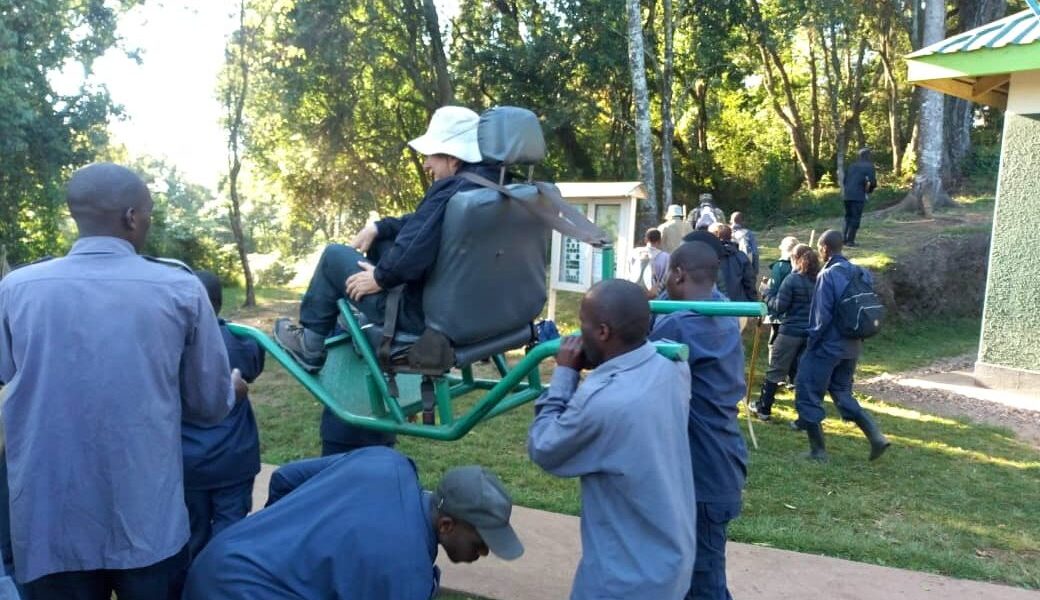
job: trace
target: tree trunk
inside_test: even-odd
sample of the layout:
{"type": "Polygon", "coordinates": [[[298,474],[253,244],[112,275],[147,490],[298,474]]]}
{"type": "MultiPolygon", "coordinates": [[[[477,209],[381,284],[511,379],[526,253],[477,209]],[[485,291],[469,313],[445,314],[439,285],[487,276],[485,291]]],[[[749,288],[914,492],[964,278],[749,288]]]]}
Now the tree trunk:
{"type": "MultiPolygon", "coordinates": [[[[944,157],[942,171],[944,185],[949,189],[956,189],[961,183],[964,162],[971,150],[971,130],[973,125],[974,107],[968,101],[952,97],[946,97],[944,108],[944,157]]],[[[1006,0],[957,0],[958,25],[955,32],[962,33],[988,23],[1005,15],[1007,9],[1006,0]]]]}
{"type": "Polygon", "coordinates": [[[241,168],[240,146],[242,135],[244,107],[249,88],[249,38],[250,34],[245,25],[245,0],[240,0],[238,66],[240,80],[231,82],[228,90],[227,107],[231,113],[228,125],[229,155],[229,194],[230,198],[229,215],[230,224],[246,284],[244,307],[252,307],[256,305],[253,275],[249,263],[240,209],[241,204],[238,187],[238,180],[241,168]]]}
{"type": "MultiPolygon", "coordinates": [[[[661,206],[666,207],[673,203],[673,189],[672,154],[674,127],[672,112],[672,88],[674,53],[673,16],[672,0],[663,0],[664,18],[664,54],[661,96],[661,154],[662,176],[662,199],[661,206]]],[[[663,218],[663,211],[659,210],[658,218],[663,218]]]]}
{"type": "Polygon", "coordinates": [[[636,145],[639,174],[646,188],[648,198],[641,210],[640,223],[655,222],[661,213],[656,192],[650,118],[649,98],[644,55],[644,42],[641,15],[641,6],[639,0],[626,0],[628,27],[628,51],[635,109],[636,145]]]}
{"type": "Polygon", "coordinates": [[[454,104],[454,94],[452,81],[449,72],[441,35],[438,15],[433,0],[423,0],[423,10],[427,33],[430,39],[430,47],[431,59],[436,77],[437,95],[440,106],[454,104]]]}
{"type": "MultiPolygon", "coordinates": [[[[935,208],[951,205],[952,201],[943,189],[941,176],[942,158],[944,97],[941,93],[926,89],[920,89],[921,102],[918,120],[919,147],[917,159],[917,171],[912,190],[896,208],[898,210],[913,210],[930,219],[935,208]]],[[[927,0],[924,9],[922,45],[926,46],[941,41],[945,35],[945,4],[939,0],[927,0]]]]}

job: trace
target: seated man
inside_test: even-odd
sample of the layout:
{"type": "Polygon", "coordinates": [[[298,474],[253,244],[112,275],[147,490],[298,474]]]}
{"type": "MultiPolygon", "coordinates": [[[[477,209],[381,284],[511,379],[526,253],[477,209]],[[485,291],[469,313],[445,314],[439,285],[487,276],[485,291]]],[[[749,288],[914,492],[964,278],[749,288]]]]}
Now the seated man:
{"type": "Polygon", "coordinates": [[[581,533],[583,553],[571,593],[572,600],[615,598],[680,599],[690,587],[696,548],[693,473],[686,423],[689,412],[690,374],[687,364],[662,357],[646,339],[650,313],[643,290],[631,282],[614,279],[600,282],[591,288],[580,304],[581,338],[569,337],[561,343],[550,387],[536,402],[536,415],[528,434],[528,451],[532,460],[548,472],[561,477],[580,477],[582,506],[581,533]],[[580,370],[593,369],[579,386],[580,370]]]}
{"type": "Polygon", "coordinates": [[[273,474],[268,507],[225,530],[209,543],[190,570],[183,600],[254,600],[346,598],[392,600],[432,599],[438,591],[439,571],[434,565],[439,542],[452,562],[472,562],[491,552],[506,560],[518,558],[524,550],[509,522],[512,500],[496,476],[481,467],[471,466],[449,469],[434,492],[422,491],[414,464],[402,454],[386,447],[370,447],[339,455],[302,461],[284,466],[273,474]]]}
{"type": "Polygon", "coordinates": [[[479,116],[471,110],[456,106],[446,106],[435,111],[425,134],[408,142],[411,147],[426,156],[424,167],[432,176],[433,182],[415,212],[398,218],[388,217],[367,226],[356,235],[350,247],[334,243],[326,247],[301,303],[299,327],[285,319],[277,320],[274,327],[274,338],[307,369],[318,370],[324,362],[324,339],[333,331],[339,312],[336,302],[347,295],[369,322],[383,324],[389,289],[405,285],[398,314],[398,331],[420,334],[425,327],[422,305],[422,288],[424,280],[436,261],[441,239],[441,227],[447,202],[458,192],[478,188],[476,184],[457,176],[461,171],[473,171],[483,176],[498,179],[495,169],[476,165],[483,159],[477,141],[479,116]]]}

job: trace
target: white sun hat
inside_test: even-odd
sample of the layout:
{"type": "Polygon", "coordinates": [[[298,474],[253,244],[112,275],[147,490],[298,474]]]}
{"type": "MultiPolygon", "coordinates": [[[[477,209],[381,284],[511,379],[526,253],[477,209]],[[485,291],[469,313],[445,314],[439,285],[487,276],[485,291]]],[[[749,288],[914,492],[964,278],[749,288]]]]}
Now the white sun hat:
{"type": "Polygon", "coordinates": [[[445,106],[436,110],[431,119],[427,130],[423,135],[408,142],[411,147],[423,155],[447,154],[468,163],[479,163],[482,159],[479,147],[477,134],[480,115],[469,109],[458,106],[445,106]]]}
{"type": "Polygon", "coordinates": [[[667,217],[683,217],[683,206],[676,204],[672,204],[668,206],[667,213],[667,217]]]}

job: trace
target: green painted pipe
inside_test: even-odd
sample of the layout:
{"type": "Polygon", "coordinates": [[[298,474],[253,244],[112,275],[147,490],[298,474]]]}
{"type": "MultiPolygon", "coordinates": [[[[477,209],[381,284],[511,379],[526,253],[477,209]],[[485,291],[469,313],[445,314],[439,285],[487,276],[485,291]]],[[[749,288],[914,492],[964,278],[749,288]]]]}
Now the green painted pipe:
{"type": "Polygon", "coordinates": [[[650,302],[651,312],[655,314],[667,314],[689,310],[708,316],[762,317],[768,313],[765,304],[758,302],[699,301],[686,301],[656,300],[650,302]]]}

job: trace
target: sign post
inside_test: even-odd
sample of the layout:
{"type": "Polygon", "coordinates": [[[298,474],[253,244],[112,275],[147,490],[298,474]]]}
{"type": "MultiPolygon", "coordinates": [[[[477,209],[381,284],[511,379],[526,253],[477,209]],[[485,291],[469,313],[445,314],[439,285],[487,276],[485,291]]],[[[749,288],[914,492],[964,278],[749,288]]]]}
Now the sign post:
{"type": "Polygon", "coordinates": [[[594,248],[575,239],[553,231],[549,281],[548,318],[555,321],[558,291],[584,293],[595,283],[605,278],[612,278],[624,274],[639,236],[635,230],[635,224],[638,201],[647,197],[641,182],[600,182],[594,183],[556,183],[564,199],[584,214],[590,220],[607,232],[612,245],[602,248],[594,248]]]}

